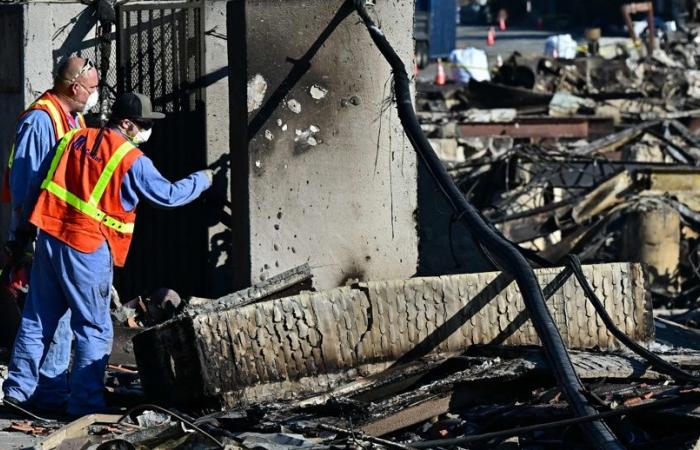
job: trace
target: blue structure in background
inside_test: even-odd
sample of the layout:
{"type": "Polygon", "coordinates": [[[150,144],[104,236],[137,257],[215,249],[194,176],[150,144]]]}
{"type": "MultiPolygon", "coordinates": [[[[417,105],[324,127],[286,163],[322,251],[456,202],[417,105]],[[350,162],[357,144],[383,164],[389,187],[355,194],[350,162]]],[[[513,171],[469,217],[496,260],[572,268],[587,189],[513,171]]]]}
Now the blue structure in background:
{"type": "Polygon", "coordinates": [[[416,50],[419,66],[424,66],[430,60],[441,58],[447,58],[452,50],[454,50],[456,42],[458,4],[457,0],[416,0],[415,30],[416,50]]]}

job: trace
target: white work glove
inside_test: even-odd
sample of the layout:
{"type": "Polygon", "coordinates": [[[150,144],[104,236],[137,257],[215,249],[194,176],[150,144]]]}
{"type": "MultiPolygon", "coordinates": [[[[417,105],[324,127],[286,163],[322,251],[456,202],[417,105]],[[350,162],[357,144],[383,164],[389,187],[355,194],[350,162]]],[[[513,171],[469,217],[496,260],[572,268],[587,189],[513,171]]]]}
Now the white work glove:
{"type": "Polygon", "coordinates": [[[203,171],[207,178],[210,186],[213,184],[214,176],[214,174],[212,170],[210,169],[203,170],[203,171]]]}

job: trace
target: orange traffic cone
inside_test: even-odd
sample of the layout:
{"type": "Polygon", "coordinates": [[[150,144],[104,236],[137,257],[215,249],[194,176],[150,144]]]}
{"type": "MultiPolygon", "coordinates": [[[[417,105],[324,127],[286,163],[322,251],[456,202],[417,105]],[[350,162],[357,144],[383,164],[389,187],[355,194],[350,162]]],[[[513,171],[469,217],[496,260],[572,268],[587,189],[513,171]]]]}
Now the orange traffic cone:
{"type": "Polygon", "coordinates": [[[503,9],[499,10],[498,15],[497,17],[500,31],[505,31],[507,27],[506,25],[507,17],[508,19],[508,14],[507,10],[503,9]]]}
{"type": "Polygon", "coordinates": [[[438,62],[437,73],[435,79],[435,84],[439,86],[445,85],[446,83],[446,73],[441,60],[439,59],[438,58],[438,62]]]}
{"type": "Polygon", "coordinates": [[[493,46],[495,43],[496,39],[496,35],[495,28],[493,27],[491,27],[487,35],[487,45],[489,46],[493,46]]]}

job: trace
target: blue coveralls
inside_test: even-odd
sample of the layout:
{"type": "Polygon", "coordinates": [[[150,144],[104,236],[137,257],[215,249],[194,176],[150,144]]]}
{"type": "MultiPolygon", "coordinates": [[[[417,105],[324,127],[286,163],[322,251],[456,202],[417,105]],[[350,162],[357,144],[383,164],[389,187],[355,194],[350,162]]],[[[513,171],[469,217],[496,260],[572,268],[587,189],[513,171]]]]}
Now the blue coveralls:
{"type": "MultiPolygon", "coordinates": [[[[46,352],[46,345],[60,318],[68,308],[72,312],[71,327],[75,336],[75,352],[70,379],[70,393],[67,404],[67,413],[81,416],[99,411],[104,408],[104,372],[111,351],[113,332],[109,313],[110,291],[113,275],[112,256],[106,242],[94,253],[83,253],[39,230],[31,274],[32,287],[28,296],[9,368],[9,375],[3,386],[4,393],[22,402],[30,397],[36,388],[40,363],[46,352]]],[[[202,170],[174,183],[170,182],[159,173],[149,158],[140,156],[126,174],[121,187],[121,202],[126,211],[133,210],[141,198],[156,206],[171,208],[187,204],[200,196],[211,185],[207,176],[202,170]]],[[[54,148],[39,172],[39,177],[33,181],[31,190],[36,192],[47,171],[54,153],[54,148]]]]}
{"type": "MultiPolygon", "coordinates": [[[[24,115],[18,122],[16,133],[15,149],[12,169],[10,173],[11,215],[9,239],[14,239],[17,224],[30,189],[30,181],[35,177],[46,157],[56,145],[56,139],[54,127],[48,113],[41,110],[33,110],[24,115]]],[[[67,372],[70,361],[71,344],[73,336],[70,326],[70,311],[68,311],[59,323],[39,372],[39,384],[29,402],[46,409],[63,409],[68,392],[67,372]]],[[[71,128],[79,128],[76,114],[68,121],[71,128]]]]}

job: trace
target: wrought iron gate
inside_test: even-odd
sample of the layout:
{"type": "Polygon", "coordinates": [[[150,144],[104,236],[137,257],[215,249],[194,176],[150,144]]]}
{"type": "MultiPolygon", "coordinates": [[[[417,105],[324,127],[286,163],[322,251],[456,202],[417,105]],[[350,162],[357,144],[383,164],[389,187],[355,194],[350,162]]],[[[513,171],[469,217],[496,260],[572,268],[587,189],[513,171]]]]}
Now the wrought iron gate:
{"type": "MultiPolygon", "coordinates": [[[[155,110],[165,113],[167,118],[157,122],[150,141],[140,147],[165,177],[174,181],[204,167],[206,158],[205,116],[203,90],[197,86],[203,70],[203,0],[191,0],[186,2],[126,4],[119,7],[117,23],[117,86],[119,93],[135,91],[151,97],[155,110]]],[[[128,298],[159,287],[169,287],[184,295],[206,295],[206,260],[208,244],[205,212],[200,200],[188,206],[172,210],[155,209],[141,201],[132,247],[125,268],[116,274],[115,281],[121,295],[128,298]]]]}

